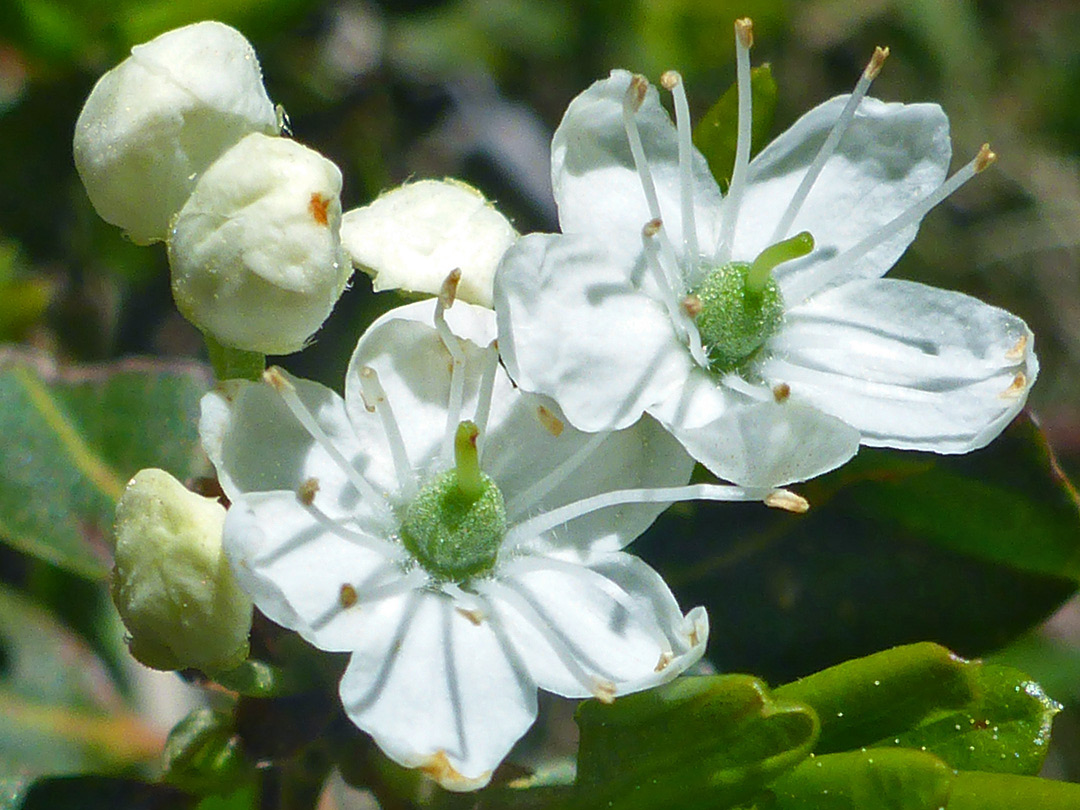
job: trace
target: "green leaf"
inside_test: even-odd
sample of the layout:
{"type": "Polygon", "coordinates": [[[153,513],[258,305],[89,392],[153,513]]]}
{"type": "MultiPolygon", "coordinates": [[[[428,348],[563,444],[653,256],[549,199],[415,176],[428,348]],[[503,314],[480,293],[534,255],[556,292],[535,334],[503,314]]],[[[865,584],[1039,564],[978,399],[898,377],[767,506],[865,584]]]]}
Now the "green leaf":
{"type": "Polygon", "coordinates": [[[960,772],[954,779],[947,810],[1074,810],[1080,806],[1080,784],[1023,776],[974,772],[960,772]]]}
{"type": "MultiPolygon", "coordinates": [[[[735,160],[737,138],[738,106],[737,85],[732,85],[698,122],[693,131],[693,143],[706,158],[712,173],[725,193],[730,182],[735,160]]],[[[751,155],[755,154],[765,144],[771,129],[777,98],[777,85],[772,75],[770,65],[765,64],[751,70],[752,123],[751,134],[751,155]]]]}
{"type": "Polygon", "coordinates": [[[186,810],[194,805],[193,799],[188,795],[170,786],[129,779],[99,776],[73,776],[40,780],[31,786],[22,805],[22,810],[109,810],[186,810]]]}
{"type": "Polygon", "coordinates": [[[710,653],[724,669],[750,671],[779,683],[890,646],[929,638],[971,659],[997,649],[1041,621],[1077,589],[1076,560],[1080,552],[1080,518],[1075,491],[1062,474],[1036,425],[1023,414],[989,447],[961,457],[863,448],[853,463],[799,488],[812,504],[809,514],[798,517],[753,505],[728,504],[673,508],[635,545],[639,553],[657,567],[685,604],[703,604],[723,636],[715,636],[710,653]]]}
{"type": "Polygon", "coordinates": [[[940,715],[942,711],[967,706],[975,699],[979,666],[959,658],[945,648],[931,643],[920,643],[896,648],[843,663],[775,689],[773,694],[777,699],[807,704],[813,707],[821,720],[821,731],[815,753],[828,753],[857,748],[909,729],[927,718],[940,715]]]}
{"type": "Polygon", "coordinates": [[[805,761],[770,786],[771,799],[760,801],[755,807],[772,810],[940,810],[947,807],[953,772],[945,763],[930,754],[904,749],[877,749],[868,751],[840,753],[818,756],[805,761]]]}
{"type": "Polygon", "coordinates": [[[818,721],[813,711],[804,705],[772,698],[761,681],[744,674],[680,679],[656,689],[621,698],[609,706],[590,700],[581,705],[577,717],[581,732],[578,763],[577,789],[569,807],[668,808],[722,808],[746,800],[772,779],[807,756],[818,734],[818,721]]]}
{"type": "Polygon", "coordinates": [[[883,741],[881,745],[895,745],[929,751],[956,769],[1031,775],[1038,774],[1047,755],[1053,718],[1063,707],[1047,696],[1040,686],[1021,672],[1005,666],[983,665],[974,670],[979,696],[972,704],[962,710],[926,722],[911,730],[883,741]]]}
{"type": "Polygon", "coordinates": [[[57,370],[39,355],[10,350],[0,353],[0,434],[8,438],[0,444],[0,466],[6,473],[0,480],[0,535],[19,550],[88,578],[103,578],[108,570],[107,538],[111,532],[114,505],[129,478],[142,467],[158,466],[183,479],[200,471],[196,426],[199,397],[211,384],[203,368],[196,364],[129,361],[112,365],[57,370]]]}
{"type": "Polygon", "coordinates": [[[126,709],[106,672],[84,642],[13,590],[0,585],[0,648],[4,660],[3,677],[0,681],[0,772],[30,775],[95,768],[116,769],[147,760],[161,749],[162,738],[126,709]]]}

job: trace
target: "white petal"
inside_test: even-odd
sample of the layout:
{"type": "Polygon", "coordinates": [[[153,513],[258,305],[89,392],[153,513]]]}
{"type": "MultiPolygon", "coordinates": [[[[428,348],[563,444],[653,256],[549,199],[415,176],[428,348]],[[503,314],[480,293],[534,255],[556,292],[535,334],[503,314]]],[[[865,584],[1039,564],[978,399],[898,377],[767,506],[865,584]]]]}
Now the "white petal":
{"type": "MultiPolygon", "coordinates": [[[[821,287],[813,271],[827,259],[852,246],[935,189],[945,178],[951,155],[948,120],[939,105],[887,103],[865,97],[836,150],[821,172],[787,235],[809,230],[817,246],[809,257],[780,265],[774,273],[789,304],[794,305],[821,287]]],[[[848,98],[840,95],[810,110],[761,152],[750,164],[746,192],[739,215],[733,258],[750,262],[771,242],[776,225],[848,98]]],[[[917,225],[913,225],[843,269],[841,279],[883,276],[915,237],[917,225]]]]}
{"type": "MultiPolygon", "coordinates": [[[[508,523],[510,527],[533,515],[544,513],[584,498],[620,489],[681,486],[689,482],[694,462],[680,444],[659,423],[647,415],[632,427],[604,435],[582,433],[566,424],[556,437],[538,417],[538,409],[542,407],[557,421],[561,415],[553,401],[534,395],[519,394],[511,408],[493,413],[493,430],[485,447],[484,468],[500,486],[506,499],[508,523]],[[549,475],[555,475],[561,481],[548,489],[549,475]]],[[[580,517],[527,543],[530,549],[549,551],[560,549],[583,555],[620,549],[632,542],[667,508],[668,504],[623,504],[580,517]]]]}
{"type": "MultiPolygon", "coordinates": [[[[638,252],[641,227],[652,218],[633,160],[623,121],[623,100],[632,76],[625,70],[613,70],[609,78],[598,81],[571,102],[552,140],[552,181],[563,233],[589,233],[603,240],[611,252],[625,260],[638,252]]],[[[682,233],[677,136],[675,127],[661,105],[657,90],[651,86],[635,118],[658,195],[663,222],[676,247],[682,244],[682,233]]],[[[695,211],[700,246],[714,245],[718,234],[718,217],[721,195],[704,158],[694,149],[692,162],[695,211]]]]}
{"type": "Polygon", "coordinates": [[[481,619],[478,624],[458,610],[449,598],[432,592],[419,592],[374,606],[370,614],[371,631],[356,648],[340,687],[342,701],[351,720],[370,734],[389,757],[405,767],[419,767],[450,790],[473,790],[486,784],[495,768],[532,723],[537,713],[535,685],[502,642],[491,622],[481,619]]]}
{"type": "Polygon", "coordinates": [[[545,394],[557,400],[572,424],[583,430],[594,431],[626,427],[635,423],[645,409],[666,399],[682,387],[694,365],[688,349],[680,344],[664,306],[636,288],[631,278],[631,269],[622,265],[596,243],[584,237],[532,235],[519,240],[507,254],[496,276],[495,294],[500,350],[511,377],[524,389],[545,394]]]}
{"type": "Polygon", "coordinates": [[[859,432],[845,423],[814,408],[788,401],[783,403],[763,402],[731,408],[721,419],[701,427],[675,430],[675,435],[693,456],[719,477],[748,488],[770,489],[814,477],[840,466],[854,456],[858,449],[860,439],[859,432]]]}
{"type": "MultiPolygon", "coordinates": [[[[366,410],[359,373],[365,366],[374,369],[386,393],[389,406],[400,429],[410,463],[420,480],[444,470],[439,451],[447,429],[447,410],[450,397],[452,359],[434,327],[435,300],[431,299],[391,310],[370,326],[359,341],[346,374],[345,393],[346,407],[360,445],[367,448],[374,461],[366,471],[368,479],[389,490],[397,489],[397,481],[385,432],[379,414],[366,410]]],[[[451,330],[464,339],[459,344],[464,355],[464,398],[461,419],[474,419],[478,390],[484,368],[482,349],[495,339],[494,313],[487,309],[457,301],[445,314],[451,330]]],[[[504,391],[512,388],[503,371],[498,389],[504,391]]]]}
{"type": "Polygon", "coordinates": [[[491,306],[491,283],[498,261],[517,236],[509,221],[490,204],[479,191],[459,181],[422,180],[406,184],[383,194],[370,205],[347,212],[342,219],[341,234],[343,246],[355,264],[374,275],[374,290],[398,289],[438,294],[445,277],[456,268],[461,270],[458,299],[485,306],[491,306]]]}
{"type": "MultiPolygon", "coordinates": [[[[294,417],[279,394],[270,385],[236,380],[222,384],[202,398],[199,430],[204,449],[216,467],[223,490],[234,501],[244,493],[278,490],[295,491],[312,478],[318,482],[320,506],[330,515],[369,514],[360,504],[346,472],[294,417]]],[[[361,472],[375,463],[386,464],[372,456],[373,447],[359,443],[345,412],[344,402],[336,393],[317,383],[293,377],[282,372],[336,449],[361,472]]]]}
{"type": "Polygon", "coordinates": [[[772,357],[761,364],[760,372],[773,383],[788,382],[792,396],[834,415],[861,431],[863,444],[949,453],[969,452],[990,442],[1020,410],[1038,371],[1033,336],[1024,322],[1011,314],[961,294],[906,281],[883,279],[856,281],[828,291],[789,311],[783,329],[767,344],[772,357]]]}
{"type": "MultiPolygon", "coordinates": [[[[352,651],[368,632],[372,607],[367,601],[378,588],[393,591],[392,584],[403,582],[405,576],[375,543],[356,536],[364,527],[346,522],[335,532],[313,515],[292,492],[262,492],[242,496],[228,511],[224,531],[224,548],[237,578],[262,612],[279,624],[295,630],[319,648],[330,651],[352,651]],[[343,597],[343,588],[353,592],[343,597]]],[[[396,545],[384,540],[388,548],[396,551],[396,545]]]]}
{"type": "Polygon", "coordinates": [[[486,594],[530,672],[541,688],[567,697],[616,696],[671,680],[703,654],[708,630],[704,610],[698,609],[683,617],[669,589],[652,570],[626,553],[597,554],[591,567],[551,558],[522,558],[499,568],[496,582],[476,585],[486,594]]]}

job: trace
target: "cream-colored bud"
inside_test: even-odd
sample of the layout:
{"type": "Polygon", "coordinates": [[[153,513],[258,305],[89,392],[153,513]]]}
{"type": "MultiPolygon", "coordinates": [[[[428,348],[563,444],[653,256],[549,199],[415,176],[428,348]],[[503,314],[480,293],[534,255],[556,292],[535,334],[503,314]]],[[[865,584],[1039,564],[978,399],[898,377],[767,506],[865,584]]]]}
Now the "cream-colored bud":
{"type": "Polygon", "coordinates": [[[159,469],[143,469],[128,484],[117,506],[115,529],[115,565],[112,589],[113,599],[130,636],[128,643],[133,657],[150,667],[167,671],[192,667],[211,672],[233,669],[247,658],[252,612],[251,599],[238,587],[222,549],[222,532],[226,511],[216,500],[192,493],[171,475],[159,469]]]}
{"type": "Polygon", "coordinates": [[[224,346],[266,354],[285,354],[300,350],[329,314],[352,274],[351,264],[341,249],[341,173],[335,165],[316,152],[289,139],[252,134],[227,151],[205,172],[174,221],[168,245],[174,299],[182,314],[224,346]]]}
{"type": "Polygon", "coordinates": [[[99,79],[77,119],[73,143],[75,163],[94,208],[103,219],[124,229],[133,241],[143,244],[166,239],[170,218],[182,207],[200,174],[229,147],[251,132],[277,133],[276,111],[264,88],[259,65],[251,45],[238,31],[221,23],[207,21],[175,29],[133,49],[130,56],[99,79]]]}
{"type": "Polygon", "coordinates": [[[342,243],[355,265],[373,275],[375,291],[393,289],[438,294],[447,275],[454,269],[460,269],[461,277],[456,297],[467,302],[490,307],[492,303],[492,287],[495,270],[503,255],[518,236],[506,218],[490,204],[478,190],[456,180],[422,180],[406,184],[383,194],[370,205],[347,212],[342,221],[342,243]]]}

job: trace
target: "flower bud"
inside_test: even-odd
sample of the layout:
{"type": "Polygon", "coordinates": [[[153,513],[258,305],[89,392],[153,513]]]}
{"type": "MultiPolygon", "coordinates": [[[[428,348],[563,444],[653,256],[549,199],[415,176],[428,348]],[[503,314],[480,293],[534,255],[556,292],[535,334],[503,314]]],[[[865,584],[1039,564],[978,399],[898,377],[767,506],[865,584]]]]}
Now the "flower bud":
{"type": "Polygon", "coordinates": [[[112,597],[129,634],[130,653],[140,662],[155,669],[172,670],[192,667],[211,672],[233,669],[247,658],[252,611],[251,599],[238,587],[222,549],[222,532],[226,511],[216,500],[192,493],[168,473],[158,469],[143,469],[128,484],[117,506],[115,529],[116,542],[112,597]]]}
{"type": "Polygon", "coordinates": [[[200,174],[223,152],[251,132],[277,133],[276,111],[263,86],[260,68],[250,43],[235,29],[218,22],[201,22],[174,30],[133,48],[130,56],[99,79],[77,119],[73,145],[76,166],[95,210],[105,220],[124,229],[135,243],[145,244],[166,239],[170,220],[187,198],[200,174]]]}
{"type": "Polygon", "coordinates": [[[373,276],[375,291],[393,289],[438,294],[447,275],[456,268],[462,272],[457,292],[458,299],[488,307],[492,306],[492,287],[495,270],[503,255],[518,236],[506,218],[489,203],[479,191],[460,181],[420,180],[386,192],[369,205],[345,213],[342,225],[343,245],[355,264],[373,276]]]}
{"type": "Polygon", "coordinates": [[[225,346],[265,354],[287,354],[301,349],[330,313],[353,271],[340,246],[340,172],[331,161],[292,140],[251,134],[225,153],[205,172],[175,220],[168,244],[174,300],[186,318],[225,346]]]}

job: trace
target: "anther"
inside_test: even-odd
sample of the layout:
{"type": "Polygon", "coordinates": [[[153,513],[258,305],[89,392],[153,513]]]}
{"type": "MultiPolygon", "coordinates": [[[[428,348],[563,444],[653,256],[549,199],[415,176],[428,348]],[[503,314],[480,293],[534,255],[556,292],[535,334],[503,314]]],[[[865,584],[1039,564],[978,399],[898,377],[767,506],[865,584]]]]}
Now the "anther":
{"type": "Polygon", "coordinates": [[[802,514],[808,511],[810,506],[808,501],[803,497],[788,490],[779,489],[771,492],[765,497],[764,502],[767,506],[798,514],[802,514]]]}
{"type": "Polygon", "coordinates": [[[610,681],[603,679],[595,679],[594,683],[593,696],[602,703],[609,705],[614,703],[616,695],[616,685],[610,681]]]}
{"type": "Polygon", "coordinates": [[[1004,399],[1015,399],[1022,395],[1027,386],[1027,380],[1026,375],[1022,372],[1018,372],[1015,376],[1009,387],[998,396],[1004,399]]]}
{"type": "Polygon", "coordinates": [[[790,397],[791,391],[790,386],[786,383],[780,383],[772,388],[773,399],[778,403],[783,403],[790,397]]]}
{"type": "Polygon", "coordinates": [[[654,668],[654,672],[661,672],[668,667],[675,657],[669,652],[661,652],[658,662],[654,668]]]}
{"type": "Polygon", "coordinates": [[[681,308],[692,320],[697,318],[703,310],[703,303],[697,295],[691,294],[684,297],[680,303],[681,308]]]}
{"type": "Polygon", "coordinates": [[[262,379],[277,391],[281,392],[294,390],[294,386],[285,378],[280,368],[276,366],[271,366],[263,372],[262,379]]]}
{"type": "Polygon", "coordinates": [[[975,159],[974,171],[978,173],[983,171],[996,161],[997,155],[991,149],[989,143],[984,143],[980,149],[975,159]]]}
{"type": "Polygon", "coordinates": [[[643,76],[639,74],[635,74],[631,79],[625,99],[625,103],[630,111],[635,112],[640,108],[645,99],[649,84],[647,79],[643,76]]]}
{"type": "Polygon", "coordinates": [[[878,46],[875,49],[874,53],[864,71],[864,76],[871,81],[877,77],[890,53],[890,48],[878,46]]]}
{"type": "Polygon", "coordinates": [[[654,238],[661,230],[663,225],[662,220],[658,218],[655,218],[650,220],[643,226],[642,233],[645,238],[654,238]]]}
{"type": "Polygon", "coordinates": [[[546,430],[555,437],[559,437],[562,433],[565,427],[564,423],[557,417],[549,409],[542,405],[537,407],[537,416],[539,421],[544,428],[546,430]]]}
{"type": "Polygon", "coordinates": [[[304,481],[299,487],[297,491],[297,496],[301,503],[306,506],[312,506],[315,496],[319,490],[319,482],[317,478],[312,477],[304,481]]]}
{"type": "Polygon", "coordinates": [[[753,46],[753,25],[752,21],[748,16],[735,21],[734,25],[736,34],[742,47],[749,49],[753,46]]]}
{"type": "Polygon", "coordinates": [[[456,607],[457,612],[476,626],[481,626],[484,616],[479,610],[456,607]]]}
{"type": "Polygon", "coordinates": [[[456,298],[457,289],[461,279],[461,271],[458,267],[451,271],[443,282],[438,297],[443,308],[448,309],[452,306],[456,298]]]}
{"type": "Polygon", "coordinates": [[[346,609],[350,608],[357,604],[358,600],[358,593],[353,585],[346,583],[341,586],[339,596],[339,601],[342,607],[346,609]]]}
{"type": "Polygon", "coordinates": [[[1025,355],[1028,342],[1028,337],[1024,334],[1011,349],[1005,353],[1005,357],[1007,360],[1014,361],[1022,360],[1025,355]]]}
{"type": "Polygon", "coordinates": [[[662,87],[671,92],[681,81],[681,76],[676,70],[668,70],[661,75],[660,82],[662,87]]]}

